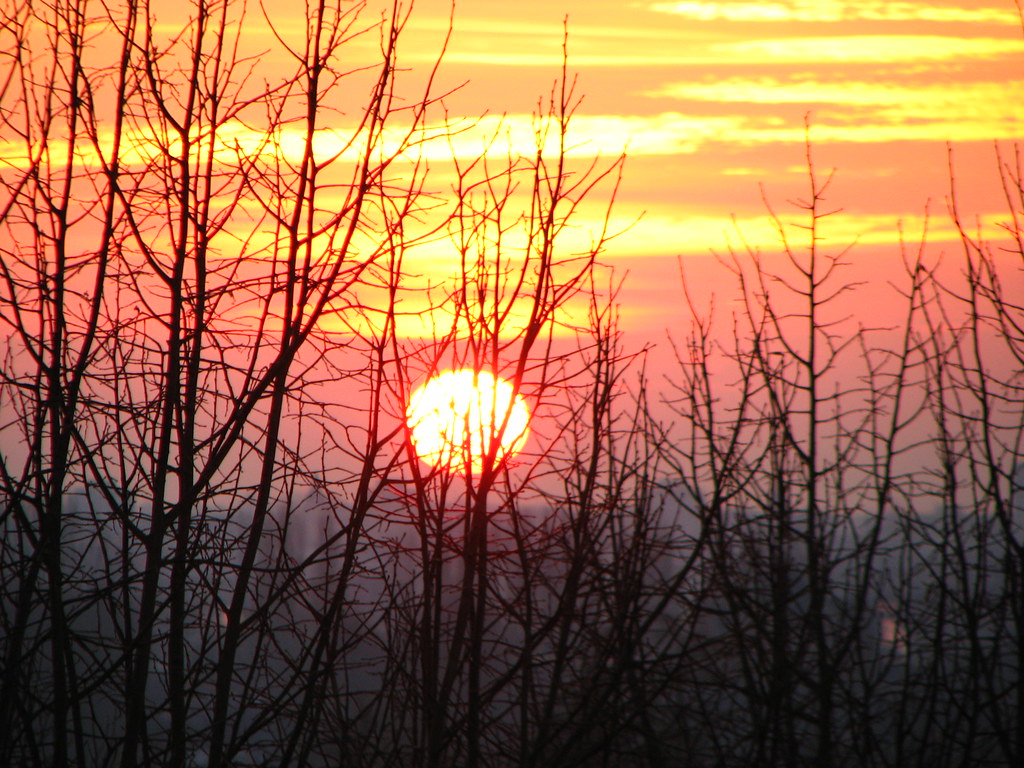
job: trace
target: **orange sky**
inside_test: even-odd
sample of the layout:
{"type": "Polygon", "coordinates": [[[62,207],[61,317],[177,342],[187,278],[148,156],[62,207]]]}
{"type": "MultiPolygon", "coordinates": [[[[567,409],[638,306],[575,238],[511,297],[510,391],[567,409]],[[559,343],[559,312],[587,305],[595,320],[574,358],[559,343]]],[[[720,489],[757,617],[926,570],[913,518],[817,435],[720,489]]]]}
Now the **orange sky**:
{"type": "MultiPolygon", "coordinates": [[[[1024,39],[1021,16],[1011,0],[925,0],[904,2],[809,0],[709,2],[654,0],[456,0],[453,36],[434,91],[465,85],[444,101],[450,119],[487,117],[455,143],[455,151],[473,157],[499,126],[514,152],[533,154],[531,116],[560,73],[564,22],[568,25],[569,66],[583,99],[571,127],[572,155],[579,159],[628,153],[623,183],[613,215],[612,231],[630,229],[601,258],[627,279],[621,298],[624,326],[652,338],[683,322],[677,260],[680,255],[709,294],[708,254],[738,240],[732,216],[747,242],[769,253],[778,241],[760,198],[759,182],[782,215],[792,218],[785,200],[805,196],[804,119],[809,114],[818,170],[838,169],[828,202],[844,210],[828,220],[827,241],[841,247],[857,239],[851,258],[874,278],[894,268],[898,221],[912,241],[919,236],[924,210],[931,199],[930,239],[939,252],[955,238],[944,209],[948,183],[946,142],[952,142],[963,213],[988,225],[990,233],[1007,216],[996,170],[993,140],[1010,155],[1013,140],[1024,137],[1024,39]]],[[[435,60],[449,23],[451,0],[417,0],[400,45],[400,64],[409,70],[402,81],[410,97],[435,60]]],[[[261,51],[261,75],[272,79],[290,66],[262,21],[261,4],[249,2],[242,53],[261,51]]],[[[306,28],[293,0],[264,0],[263,5],[285,43],[300,46],[306,28]]],[[[153,3],[159,32],[169,37],[179,32],[190,4],[153,3]]],[[[377,35],[371,31],[348,46],[354,65],[374,62],[377,35]]],[[[600,228],[600,204],[584,210],[572,235],[584,243],[600,228]]],[[[336,113],[339,129],[358,112],[340,101],[319,120],[328,135],[336,113]]],[[[444,253],[425,251],[417,268],[438,278],[446,273],[444,253]]],[[[435,189],[444,192],[447,143],[436,141],[435,174],[435,189]]],[[[368,0],[362,23],[368,27],[390,0],[368,0]]],[[[248,140],[222,127],[223,141],[248,140]]],[[[18,145],[0,146],[0,155],[24,152],[18,145]]],[[[325,149],[329,155],[337,145],[326,135],[325,149]]],[[[109,54],[97,45],[93,56],[109,54]]]]}
{"type": "MultiPolygon", "coordinates": [[[[441,74],[444,84],[470,82],[446,103],[453,114],[502,114],[512,127],[523,124],[559,72],[563,19],[568,18],[570,63],[584,98],[573,128],[579,154],[612,155],[626,147],[629,157],[614,217],[623,226],[641,216],[640,222],[615,244],[605,260],[629,275],[623,308],[626,327],[656,331],[680,322],[676,255],[697,259],[726,244],[732,214],[740,220],[746,239],[770,251],[777,237],[765,218],[758,187],[760,181],[780,213],[788,214],[784,200],[805,194],[804,115],[810,113],[816,163],[822,171],[838,168],[829,201],[845,210],[828,222],[838,246],[860,237],[852,259],[866,261],[892,254],[900,219],[911,238],[919,235],[922,213],[931,198],[931,240],[939,250],[953,236],[944,213],[948,184],[946,142],[953,143],[962,204],[968,213],[990,224],[1006,218],[991,142],[998,139],[1009,153],[1012,140],[1024,137],[1024,36],[1013,0],[931,0],[908,2],[789,0],[778,2],[668,2],[657,0],[518,0],[514,3],[457,0],[454,36],[441,74]]],[[[410,66],[427,64],[447,23],[448,0],[418,0],[406,35],[405,60],[410,66]]]]}

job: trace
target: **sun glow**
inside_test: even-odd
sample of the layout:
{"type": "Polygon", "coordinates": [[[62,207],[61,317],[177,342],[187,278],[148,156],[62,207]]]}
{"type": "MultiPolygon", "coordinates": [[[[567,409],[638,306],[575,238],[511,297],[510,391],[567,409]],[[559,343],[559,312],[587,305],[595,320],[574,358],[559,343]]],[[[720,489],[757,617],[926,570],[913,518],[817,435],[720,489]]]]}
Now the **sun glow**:
{"type": "Polygon", "coordinates": [[[516,392],[510,383],[487,372],[463,369],[444,372],[432,378],[412,394],[405,414],[413,445],[419,458],[427,464],[453,472],[462,471],[467,467],[474,474],[481,472],[487,462],[487,453],[494,451],[494,467],[523,448],[528,433],[529,411],[524,398],[516,392]]]}

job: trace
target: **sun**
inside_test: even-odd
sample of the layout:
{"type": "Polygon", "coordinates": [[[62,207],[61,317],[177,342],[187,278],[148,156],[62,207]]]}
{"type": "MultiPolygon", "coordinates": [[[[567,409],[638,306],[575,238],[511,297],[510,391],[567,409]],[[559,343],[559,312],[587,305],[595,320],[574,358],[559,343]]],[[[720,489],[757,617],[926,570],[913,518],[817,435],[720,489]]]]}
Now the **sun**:
{"type": "Polygon", "coordinates": [[[426,463],[450,471],[462,471],[467,465],[472,473],[480,473],[488,449],[498,440],[494,465],[520,451],[526,441],[530,414],[524,398],[516,393],[510,383],[487,372],[463,369],[443,372],[432,378],[411,395],[406,415],[413,445],[419,458],[426,463]]]}

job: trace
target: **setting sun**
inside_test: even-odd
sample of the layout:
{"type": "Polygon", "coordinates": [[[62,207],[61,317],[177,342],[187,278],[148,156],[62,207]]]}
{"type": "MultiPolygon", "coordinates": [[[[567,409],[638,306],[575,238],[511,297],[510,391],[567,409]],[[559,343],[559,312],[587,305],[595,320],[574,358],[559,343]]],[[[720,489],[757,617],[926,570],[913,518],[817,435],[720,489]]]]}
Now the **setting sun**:
{"type": "Polygon", "coordinates": [[[427,464],[456,471],[468,464],[473,473],[480,472],[492,440],[500,440],[495,456],[495,465],[523,448],[528,433],[529,411],[523,397],[515,393],[510,383],[487,372],[464,369],[439,373],[411,395],[406,417],[413,445],[419,458],[427,464]]]}

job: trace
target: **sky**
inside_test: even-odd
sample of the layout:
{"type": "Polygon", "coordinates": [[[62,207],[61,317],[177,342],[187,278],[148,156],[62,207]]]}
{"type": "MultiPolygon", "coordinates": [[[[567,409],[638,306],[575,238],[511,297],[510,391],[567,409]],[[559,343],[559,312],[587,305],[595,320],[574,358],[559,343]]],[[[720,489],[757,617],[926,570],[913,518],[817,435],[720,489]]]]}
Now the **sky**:
{"type": "MultiPolygon", "coordinates": [[[[779,241],[767,215],[760,188],[785,221],[792,211],[785,200],[807,196],[805,129],[807,123],[819,175],[836,170],[827,202],[842,211],[829,219],[825,237],[839,249],[856,241],[850,257],[877,277],[895,268],[900,226],[909,241],[919,240],[926,210],[930,212],[929,241],[937,253],[950,248],[955,237],[946,213],[951,146],[960,205],[989,230],[1008,217],[997,171],[994,141],[1011,157],[1013,140],[1024,137],[1024,41],[1021,18],[1012,0],[934,0],[898,2],[799,0],[772,2],[669,2],[653,0],[457,0],[452,38],[439,74],[442,86],[466,84],[444,103],[451,115],[487,115],[512,127],[525,126],[561,70],[563,33],[567,30],[568,66],[582,100],[571,127],[575,155],[608,157],[627,152],[623,181],[613,212],[613,229],[629,229],[601,258],[627,279],[620,299],[624,329],[657,335],[682,323],[679,259],[698,283],[712,251],[723,252],[740,238],[769,254],[779,241]]],[[[432,62],[451,10],[448,0],[418,0],[404,35],[403,58],[411,67],[432,62]]]]}
{"type": "MultiPolygon", "coordinates": [[[[899,275],[899,233],[911,244],[921,238],[927,213],[930,259],[956,249],[956,234],[947,215],[951,155],[961,213],[993,236],[1008,216],[998,171],[995,147],[1012,159],[1014,142],[1024,137],[1024,19],[1012,0],[967,0],[719,2],[644,0],[415,0],[399,43],[400,95],[415,99],[451,28],[449,44],[436,74],[433,92],[449,93],[430,118],[470,127],[451,141],[433,142],[426,151],[434,165],[430,183],[442,194],[451,177],[451,151],[468,160],[497,134],[494,153],[534,154],[533,118],[562,72],[564,50],[579,102],[570,125],[570,158],[578,167],[596,159],[605,168],[625,152],[626,160],[609,227],[616,236],[599,257],[624,284],[617,298],[623,329],[646,341],[686,330],[681,268],[699,305],[729,290],[713,255],[748,246],[770,256],[779,251],[779,237],[765,206],[768,201],[786,224],[800,219],[788,201],[808,196],[806,137],[810,137],[816,174],[823,180],[835,169],[826,204],[838,212],[826,220],[823,243],[840,251],[850,245],[851,277],[869,283],[856,300],[886,304],[881,287],[899,275]]],[[[241,54],[257,54],[260,84],[293,70],[281,44],[302,47],[307,32],[300,5],[292,0],[246,2],[241,54]]],[[[318,119],[328,156],[359,113],[346,80],[318,119]]],[[[610,188],[606,184],[580,210],[565,247],[584,248],[602,228],[610,188]]],[[[345,46],[338,69],[380,63],[378,35],[372,29],[345,46]]],[[[153,3],[157,32],[169,40],[180,34],[192,4],[153,3]]],[[[451,248],[422,248],[416,268],[437,280],[453,270],[451,248]]],[[[393,0],[369,0],[356,28],[369,28],[393,0]]],[[[229,126],[220,129],[223,141],[248,140],[229,126]]],[[[144,135],[129,151],[157,151],[144,135]]],[[[108,59],[110,51],[96,43],[89,55],[108,59]]],[[[1007,275],[1024,287],[1020,270],[1007,275]]],[[[264,134],[250,130],[255,147],[264,134]]],[[[0,154],[24,151],[15,144],[0,154]]]]}
{"type": "MultiPolygon", "coordinates": [[[[953,259],[960,249],[947,213],[951,157],[961,212],[969,225],[980,224],[990,237],[1009,216],[997,168],[996,146],[1011,160],[1015,142],[1024,139],[1024,19],[1012,0],[970,0],[714,2],[654,0],[455,0],[416,0],[399,44],[403,94],[413,97],[436,61],[452,21],[452,33],[433,86],[450,123],[474,126],[451,142],[436,142],[437,185],[443,186],[450,151],[471,159],[497,131],[513,153],[533,154],[532,120],[562,72],[564,47],[579,103],[570,126],[571,160],[610,164],[627,155],[609,229],[621,233],[599,257],[624,283],[617,300],[628,350],[684,337],[690,323],[679,272],[685,272],[697,308],[728,303],[737,290],[715,257],[745,245],[776,258],[781,243],[764,203],[766,199],[786,223],[803,221],[787,202],[808,196],[806,138],[809,134],[819,180],[835,171],[826,204],[837,212],[824,223],[824,248],[849,251],[850,279],[866,285],[843,298],[863,317],[876,321],[898,304],[888,283],[901,278],[900,237],[912,244],[919,240],[928,214],[928,259],[953,259]]],[[[281,78],[294,69],[260,18],[265,10],[282,42],[301,47],[307,29],[297,0],[248,0],[242,54],[258,54],[261,71],[281,78]]],[[[607,186],[594,191],[593,205],[581,208],[568,248],[579,247],[602,229],[607,186]]],[[[329,143],[332,122],[355,121],[359,108],[342,100],[358,90],[343,83],[320,121],[329,143]]],[[[152,3],[160,33],[169,39],[179,34],[192,4],[152,3]]],[[[373,64],[377,39],[372,30],[344,48],[354,67],[373,64]]],[[[426,250],[417,268],[442,276],[453,271],[452,251],[426,250]]],[[[1004,272],[1007,295],[1024,295],[1024,274],[1018,265],[1004,272]]],[[[391,0],[366,0],[365,27],[391,0]]],[[[0,157],[16,165],[21,146],[0,144],[0,157]]],[[[113,49],[96,43],[88,54],[104,60],[113,49]]],[[[157,151],[144,135],[130,151],[157,151]]],[[[242,239],[258,247],[264,233],[247,231],[242,239]]],[[[220,135],[227,141],[245,137],[226,125],[220,135]]]]}

